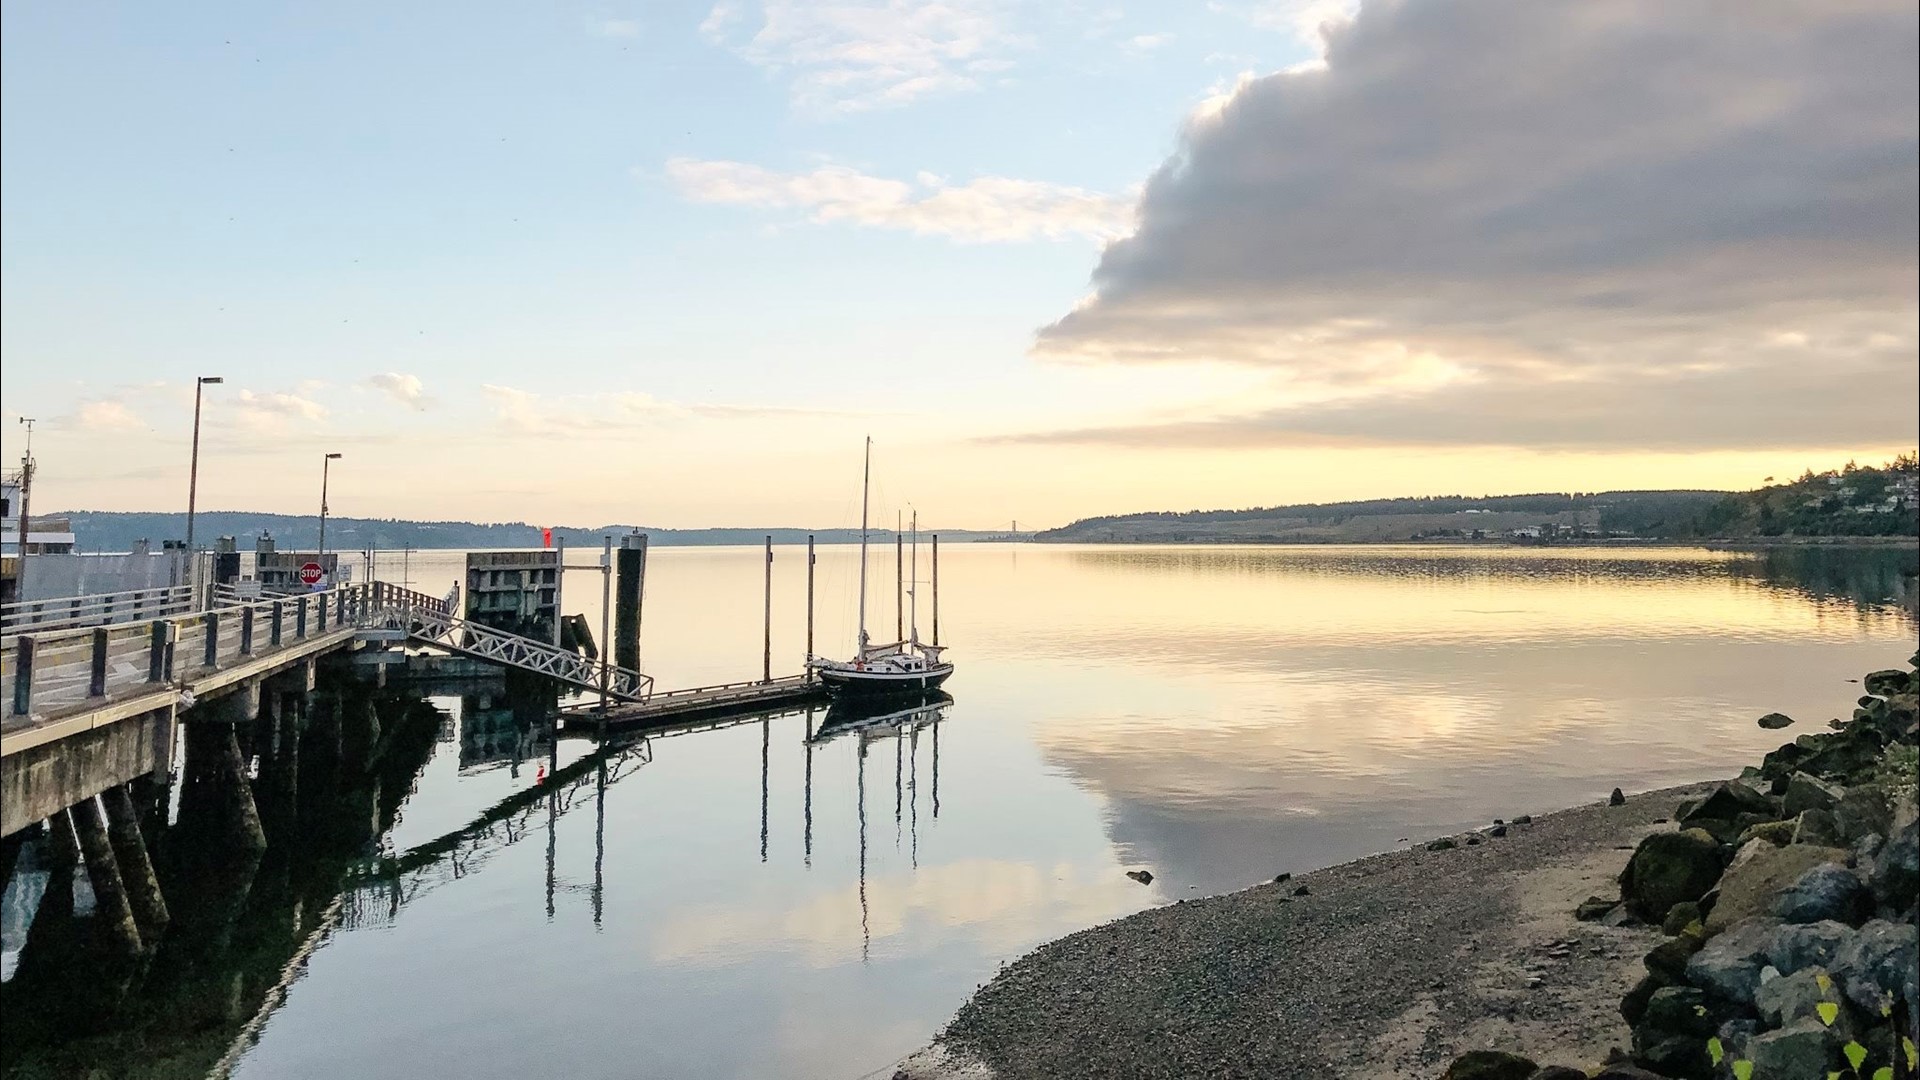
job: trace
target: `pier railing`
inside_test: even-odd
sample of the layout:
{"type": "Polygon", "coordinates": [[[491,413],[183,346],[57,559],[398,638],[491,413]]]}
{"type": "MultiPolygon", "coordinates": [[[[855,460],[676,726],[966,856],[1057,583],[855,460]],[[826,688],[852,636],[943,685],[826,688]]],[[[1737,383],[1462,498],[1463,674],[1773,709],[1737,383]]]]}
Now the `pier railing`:
{"type": "Polygon", "coordinates": [[[193,607],[193,586],[183,585],[138,589],[79,596],[16,601],[0,605],[0,637],[12,637],[22,633],[46,633],[60,630],[141,622],[190,611],[193,607]]]}
{"type": "Polygon", "coordinates": [[[114,701],[189,683],[207,675],[325,638],[356,630],[368,606],[368,586],[357,585],[290,598],[277,598],[155,618],[140,622],[9,634],[0,645],[0,683],[11,693],[5,712],[6,718],[38,718],[97,707],[114,701]]]}

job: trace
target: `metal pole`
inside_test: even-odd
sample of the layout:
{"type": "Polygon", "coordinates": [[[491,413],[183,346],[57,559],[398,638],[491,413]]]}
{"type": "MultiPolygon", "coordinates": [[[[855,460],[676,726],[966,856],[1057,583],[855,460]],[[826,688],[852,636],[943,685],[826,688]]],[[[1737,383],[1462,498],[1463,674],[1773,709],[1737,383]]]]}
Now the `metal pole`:
{"type": "Polygon", "coordinates": [[[904,552],[901,525],[903,520],[897,511],[896,545],[896,641],[905,641],[904,622],[904,552]]]}
{"type": "Polygon", "coordinates": [[[806,668],[807,679],[810,683],[815,676],[811,663],[814,653],[814,615],[815,547],[814,536],[809,533],[807,551],[807,593],[806,616],[806,668]]]}
{"type": "Polygon", "coordinates": [[[763,682],[771,682],[771,606],[773,552],[771,535],[765,541],[764,633],[763,638],[763,682]]]}
{"type": "Polygon", "coordinates": [[[609,682],[612,663],[610,629],[612,574],[612,538],[609,534],[604,540],[602,563],[603,580],[601,649],[600,710],[599,740],[604,744],[606,716],[609,700],[609,682]]]}
{"type": "Polygon", "coordinates": [[[858,640],[859,658],[864,661],[867,647],[866,618],[867,609],[868,545],[869,521],[868,500],[870,485],[871,437],[867,436],[865,442],[865,454],[863,468],[863,488],[859,599],[859,627],[858,640]]]}
{"type": "MultiPolygon", "coordinates": [[[[29,598],[27,587],[29,560],[29,540],[31,523],[30,506],[30,496],[35,465],[31,454],[30,441],[22,459],[20,522],[18,536],[18,554],[16,576],[16,599],[23,601],[29,598]]],[[[22,419],[28,426],[30,440],[32,420],[22,419]]]]}
{"type": "Polygon", "coordinates": [[[932,597],[932,644],[937,647],[940,643],[939,622],[938,585],[939,577],[938,572],[939,558],[938,534],[932,534],[932,558],[931,575],[932,597]]]}
{"type": "Polygon", "coordinates": [[[189,498],[186,528],[186,544],[190,562],[193,549],[197,494],[197,467],[201,422],[204,379],[196,379],[195,405],[191,449],[189,498]]]}

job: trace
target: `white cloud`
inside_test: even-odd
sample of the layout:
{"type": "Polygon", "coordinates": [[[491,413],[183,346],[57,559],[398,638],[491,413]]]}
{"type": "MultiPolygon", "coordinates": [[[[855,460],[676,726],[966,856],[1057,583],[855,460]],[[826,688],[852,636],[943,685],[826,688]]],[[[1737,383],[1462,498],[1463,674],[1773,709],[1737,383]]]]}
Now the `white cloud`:
{"type": "Polygon", "coordinates": [[[1153,51],[1165,45],[1175,39],[1172,33],[1138,34],[1124,42],[1122,47],[1128,52],[1138,55],[1143,55],[1153,51]]]}
{"type": "Polygon", "coordinates": [[[495,419],[514,431],[531,434],[577,433],[641,428],[667,422],[695,419],[766,419],[850,415],[841,412],[800,407],[718,403],[685,403],[664,401],[646,393],[633,391],[601,394],[545,395],[501,385],[481,384],[481,393],[491,402],[495,419]]]}
{"type": "Polygon", "coordinates": [[[98,400],[82,403],[78,409],[75,418],[76,425],[82,430],[96,432],[141,430],[148,426],[125,403],[113,400],[98,400]]]}
{"type": "Polygon", "coordinates": [[[925,96],[973,89],[981,76],[1009,68],[1010,54],[1026,45],[1025,39],[1006,28],[1004,14],[993,0],[843,0],[837,3],[808,0],[766,0],[760,6],[760,27],[747,38],[737,32],[748,24],[737,3],[721,0],[701,24],[702,34],[757,66],[787,78],[793,104],[809,110],[856,111],[903,105],[925,96]]]}
{"type": "Polygon", "coordinates": [[[1248,79],[1189,123],[1180,149],[1146,185],[1136,233],[1105,248],[1089,299],[1039,334],[1036,355],[1085,362],[1228,362],[1269,370],[1277,387],[1264,404],[1235,403],[1214,421],[1041,436],[1145,444],[1380,442],[1606,448],[1898,445],[1916,438],[1917,200],[1915,7],[1891,0],[1749,6],[1739,20],[1664,0],[1488,0],[1473,4],[1371,0],[1351,22],[1330,32],[1325,70],[1248,79]]]}
{"type": "Polygon", "coordinates": [[[425,411],[428,403],[422,382],[416,375],[388,372],[373,375],[367,380],[368,384],[390,396],[400,403],[416,411],[425,411]]]}
{"type": "Polygon", "coordinates": [[[277,392],[257,392],[242,388],[232,399],[232,407],[242,427],[255,432],[279,432],[296,422],[315,422],[326,419],[330,411],[318,402],[295,393],[277,392]]]}
{"type": "Polygon", "coordinates": [[[1292,72],[1324,68],[1328,34],[1351,21],[1360,5],[1358,0],[1262,0],[1251,4],[1209,3],[1209,10],[1243,20],[1258,28],[1285,33],[1313,53],[1312,58],[1289,68],[1292,72]]]}
{"type": "Polygon", "coordinates": [[[589,25],[591,32],[598,36],[609,38],[629,39],[639,37],[643,28],[641,22],[635,19],[608,18],[592,20],[589,25]]]}
{"type": "Polygon", "coordinates": [[[842,222],[944,236],[963,242],[1003,242],[1081,236],[1104,240],[1124,235],[1132,226],[1133,198],[1051,183],[987,176],[954,186],[924,171],[911,183],[871,176],[843,166],[824,166],[805,173],[782,173],[745,163],[677,158],[667,161],[666,173],[684,197],[697,202],[804,211],[809,220],[822,224],[842,222]]]}

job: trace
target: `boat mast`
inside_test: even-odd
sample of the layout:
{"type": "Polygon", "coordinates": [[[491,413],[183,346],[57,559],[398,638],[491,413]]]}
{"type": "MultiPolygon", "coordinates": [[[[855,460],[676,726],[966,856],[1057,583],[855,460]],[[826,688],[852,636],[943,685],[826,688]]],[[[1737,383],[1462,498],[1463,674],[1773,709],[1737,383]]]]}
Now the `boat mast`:
{"type": "Polygon", "coordinates": [[[871,437],[867,436],[865,442],[865,457],[863,469],[863,489],[860,564],[859,617],[858,645],[860,654],[863,659],[867,648],[868,638],[866,627],[869,513],[868,506],[870,483],[871,437]]]}
{"type": "Polygon", "coordinates": [[[909,605],[909,628],[912,642],[918,643],[917,630],[917,508],[911,517],[911,531],[909,575],[910,587],[908,591],[909,605]]]}

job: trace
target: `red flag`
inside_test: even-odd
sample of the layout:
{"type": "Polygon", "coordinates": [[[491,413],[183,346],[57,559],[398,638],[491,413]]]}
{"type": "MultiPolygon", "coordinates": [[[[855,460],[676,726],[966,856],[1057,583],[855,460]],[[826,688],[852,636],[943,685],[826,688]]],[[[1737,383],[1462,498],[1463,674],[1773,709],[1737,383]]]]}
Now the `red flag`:
{"type": "Polygon", "coordinates": [[[543,544],[543,548],[551,548],[553,544],[552,528],[548,527],[542,528],[543,544]]]}

